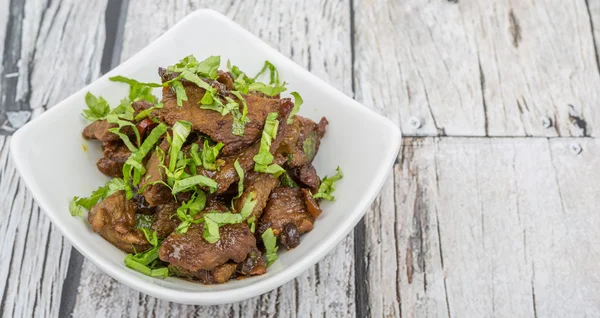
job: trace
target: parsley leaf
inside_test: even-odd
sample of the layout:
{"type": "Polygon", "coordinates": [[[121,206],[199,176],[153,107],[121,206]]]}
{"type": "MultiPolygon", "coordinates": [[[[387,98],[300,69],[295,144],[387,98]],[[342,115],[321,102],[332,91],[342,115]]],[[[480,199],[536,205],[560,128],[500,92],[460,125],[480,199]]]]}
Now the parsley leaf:
{"type": "Polygon", "coordinates": [[[157,247],[158,245],[158,241],[157,232],[148,228],[141,228],[140,230],[142,231],[146,239],[153,247],[157,247]]]}
{"type": "Polygon", "coordinates": [[[175,91],[178,106],[182,106],[183,101],[187,101],[188,99],[185,89],[180,81],[176,80],[171,84],[175,91]]]}
{"type": "Polygon", "coordinates": [[[112,81],[124,83],[130,85],[129,102],[133,102],[141,100],[145,100],[156,105],[157,99],[152,93],[152,88],[162,87],[162,84],[154,83],[146,83],[140,82],[134,79],[129,78],[122,76],[115,76],[108,79],[112,81]]]}
{"type": "MultiPolygon", "coordinates": [[[[144,175],[146,171],[142,161],[158,141],[162,135],[166,133],[168,128],[165,124],[161,123],[153,129],[138,149],[129,156],[123,167],[124,185],[127,191],[128,186],[128,182],[131,178],[132,169],[133,171],[133,181],[134,185],[139,184],[142,175],[144,175]]],[[[130,188],[127,192],[127,198],[130,199],[132,194],[130,188]]]]}
{"type": "Polygon", "coordinates": [[[266,250],[267,266],[268,267],[270,267],[278,258],[277,253],[276,253],[278,249],[277,244],[277,240],[271,228],[268,228],[261,236],[262,239],[266,250]]]}
{"type": "Polygon", "coordinates": [[[154,216],[145,214],[137,213],[136,216],[136,225],[135,227],[139,229],[145,228],[146,229],[150,229],[152,224],[154,220],[154,216]]]}
{"type": "Polygon", "coordinates": [[[260,82],[256,82],[249,85],[248,88],[249,91],[257,91],[269,96],[275,96],[288,89],[285,87],[286,83],[285,82],[280,86],[270,86],[260,82]]]}
{"type": "Polygon", "coordinates": [[[200,186],[204,186],[209,188],[211,193],[215,192],[218,186],[217,182],[210,178],[202,175],[193,176],[175,181],[172,191],[172,194],[176,194],[193,188],[198,185],[200,186]]]}
{"type": "Polygon", "coordinates": [[[332,201],[336,198],[331,194],[335,189],[335,183],[344,177],[340,167],[337,167],[337,172],[334,176],[330,177],[330,178],[326,176],[324,177],[317,193],[312,196],[316,199],[321,198],[332,201]]]}
{"type": "Polygon", "coordinates": [[[119,178],[113,178],[104,185],[105,186],[100,187],[94,191],[92,193],[89,197],[79,197],[75,196],[71,201],[69,207],[70,212],[72,216],[76,216],[83,217],[85,210],[89,210],[93,208],[100,200],[105,198],[120,190],[123,190],[123,180],[119,178]]]}
{"type": "Polygon", "coordinates": [[[271,62],[267,61],[266,60],[262,68],[253,79],[254,81],[268,69],[270,73],[270,81],[269,83],[273,85],[278,86],[280,85],[279,73],[277,69],[271,62]]]}
{"type": "Polygon", "coordinates": [[[303,100],[301,96],[296,92],[292,92],[291,95],[293,95],[294,99],[294,106],[288,117],[287,122],[289,124],[291,124],[293,121],[293,117],[297,114],[299,110],[301,105],[303,104],[303,100]]]}
{"type": "Polygon", "coordinates": [[[217,170],[216,159],[220,151],[224,146],[224,144],[220,142],[215,145],[216,146],[210,147],[208,142],[205,138],[203,148],[201,154],[202,165],[205,169],[210,170],[217,170]]]}
{"type": "Polygon", "coordinates": [[[206,201],[206,194],[202,191],[196,191],[192,197],[189,201],[183,203],[177,210],[177,215],[181,222],[176,229],[177,233],[183,234],[186,233],[191,224],[197,224],[203,222],[203,218],[194,219],[194,216],[204,209],[206,201]]]}
{"type": "Polygon", "coordinates": [[[205,230],[203,236],[206,241],[213,244],[220,240],[219,227],[229,224],[236,224],[242,222],[244,219],[242,215],[238,213],[224,212],[225,213],[211,212],[204,215],[205,226],[205,230]]]}
{"type": "Polygon", "coordinates": [[[85,95],[85,102],[88,108],[83,110],[83,116],[90,121],[94,121],[104,119],[108,114],[110,110],[110,107],[107,102],[104,98],[95,96],[89,92],[85,95]]]}
{"type": "Polygon", "coordinates": [[[242,103],[243,109],[241,115],[239,112],[239,105],[235,102],[235,110],[237,111],[232,111],[233,119],[234,119],[232,127],[232,134],[243,137],[246,123],[250,120],[247,117],[248,111],[248,107],[246,101],[239,91],[230,91],[230,93],[237,97],[242,103]]]}
{"type": "Polygon", "coordinates": [[[237,159],[236,159],[234,163],[234,167],[236,172],[237,172],[239,178],[238,185],[238,193],[236,197],[235,196],[236,199],[240,197],[243,193],[244,189],[244,171],[239,163],[237,159]]]}
{"type": "Polygon", "coordinates": [[[257,203],[257,201],[255,198],[256,196],[254,192],[250,192],[244,203],[240,212],[241,217],[244,219],[248,218],[252,213],[257,203]]]}
{"type": "Polygon", "coordinates": [[[175,123],[172,129],[173,133],[173,137],[169,153],[170,157],[169,166],[169,171],[173,172],[175,170],[178,157],[179,153],[191,130],[192,123],[185,121],[179,121],[175,123]]]}
{"type": "Polygon", "coordinates": [[[272,140],[276,138],[279,123],[277,120],[278,113],[274,112],[268,114],[264,127],[260,143],[259,153],[253,157],[255,162],[254,171],[274,174],[277,177],[285,170],[277,164],[271,164],[274,158],[270,151],[272,140]]]}

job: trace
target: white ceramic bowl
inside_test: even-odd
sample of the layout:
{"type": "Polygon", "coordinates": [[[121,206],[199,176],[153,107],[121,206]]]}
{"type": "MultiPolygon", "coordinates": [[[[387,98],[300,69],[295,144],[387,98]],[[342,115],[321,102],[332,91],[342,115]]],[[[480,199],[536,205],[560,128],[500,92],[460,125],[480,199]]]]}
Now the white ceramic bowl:
{"type": "Polygon", "coordinates": [[[178,303],[209,305],[239,301],[265,293],[291,280],[316,263],[353,229],[377,195],[398,153],[401,135],[399,130],[393,123],[358,103],[311,74],[224,16],[211,10],[199,10],[188,16],[150,45],[118,67],[54,107],[16,132],[13,137],[11,146],[13,159],[19,172],[38,203],[51,220],[83,255],[118,281],[147,294],[178,303]],[[267,59],[278,67],[282,79],[289,83],[288,91],[299,91],[305,100],[300,114],[316,120],[323,116],[327,117],[330,124],[314,163],[320,176],[333,174],[338,164],[346,176],[337,184],[336,201],[322,203],[323,212],[311,232],[303,236],[301,244],[293,250],[280,252],[278,261],[269,268],[267,274],[242,280],[233,280],[225,284],[208,286],[171,277],[165,280],[149,277],[124,267],[123,261],[125,254],[93,232],[87,221],[70,215],[68,205],[73,195],[86,196],[109,179],[97,171],[95,163],[101,156],[100,144],[82,139],[81,133],[87,122],[80,115],[85,106],[84,95],[89,91],[96,95],[102,95],[114,107],[127,92],[126,85],[111,82],[108,78],[115,75],[132,77],[141,81],[159,81],[156,68],[173,64],[187,54],[194,54],[199,60],[211,55],[221,55],[223,63],[229,59],[250,74],[256,73],[267,59]],[[202,41],[191,40],[190,31],[211,29],[202,34],[202,41]],[[88,144],[89,152],[82,151],[82,144],[88,144]]]}

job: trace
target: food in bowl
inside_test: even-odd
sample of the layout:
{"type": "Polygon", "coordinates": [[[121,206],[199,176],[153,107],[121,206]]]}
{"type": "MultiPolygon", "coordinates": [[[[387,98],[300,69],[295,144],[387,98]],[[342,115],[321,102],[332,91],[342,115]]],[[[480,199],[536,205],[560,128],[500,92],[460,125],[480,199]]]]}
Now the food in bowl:
{"type": "Polygon", "coordinates": [[[267,61],[256,76],[250,77],[228,61],[228,71],[219,70],[221,58],[214,55],[200,62],[191,54],[170,67],[158,69],[161,83],[144,83],[121,76],[110,77],[112,81],[129,85],[129,95],[112,109],[102,97],[87,93],[85,100],[88,107],[82,115],[91,122],[83,131],[83,138],[97,140],[100,144],[104,155],[97,163],[98,170],[112,178],[88,197],[74,197],[70,204],[71,215],[84,217],[86,210],[91,228],[116,247],[128,253],[124,261],[127,267],[153,277],[177,276],[207,284],[224,283],[231,279],[264,274],[277,258],[278,245],[290,250],[300,244],[300,236],[312,230],[314,223],[321,213],[319,200],[334,200],[335,183],[343,177],[340,169],[331,177],[320,178],[312,164],[328,125],[327,119],[323,117],[319,122],[297,115],[303,100],[297,92],[291,92],[292,99],[279,96],[286,90],[286,83],[280,81],[276,67],[267,61]],[[153,95],[154,88],[162,88],[162,101],[153,95]],[[259,80],[268,76],[268,84],[259,80]]]}

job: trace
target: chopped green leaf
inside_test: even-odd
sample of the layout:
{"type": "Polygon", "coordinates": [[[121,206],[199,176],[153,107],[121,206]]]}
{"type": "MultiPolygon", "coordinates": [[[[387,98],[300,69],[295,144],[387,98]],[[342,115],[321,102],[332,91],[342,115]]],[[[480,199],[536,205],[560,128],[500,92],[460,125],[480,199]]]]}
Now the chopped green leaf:
{"type": "Polygon", "coordinates": [[[177,73],[177,72],[181,73],[185,71],[192,73],[199,74],[200,76],[207,77],[214,80],[219,77],[217,72],[220,65],[220,56],[211,56],[204,60],[199,62],[196,59],[193,55],[189,55],[184,58],[174,65],[167,68],[168,71],[177,73]]]}
{"type": "Polygon", "coordinates": [[[69,208],[70,212],[72,216],[76,216],[83,217],[85,212],[84,208],[80,205],[77,204],[77,200],[80,199],[76,196],[70,201],[69,208]]]}
{"type": "Polygon", "coordinates": [[[300,186],[290,177],[289,173],[285,172],[283,173],[282,173],[280,177],[280,181],[282,184],[283,185],[287,187],[297,188],[300,186]]]}
{"type": "Polygon", "coordinates": [[[253,78],[255,80],[261,75],[268,69],[270,73],[270,82],[268,82],[272,85],[279,86],[280,84],[279,74],[277,69],[273,64],[268,61],[265,61],[264,65],[260,72],[253,78]]]}
{"type": "Polygon", "coordinates": [[[121,128],[128,126],[132,129],[136,137],[136,142],[139,147],[141,140],[139,132],[134,124],[129,121],[123,120],[118,117],[118,115],[113,114],[109,114],[106,118],[109,123],[116,124],[119,126],[117,127],[108,129],[110,132],[115,134],[119,136],[123,141],[130,151],[133,152],[137,151],[137,147],[132,143],[127,135],[121,132],[121,128]]]}
{"type": "Polygon", "coordinates": [[[248,218],[252,213],[257,203],[257,199],[256,201],[255,198],[256,196],[254,192],[250,192],[244,203],[240,212],[241,217],[244,219],[248,218]]]}
{"type": "Polygon", "coordinates": [[[291,124],[293,121],[293,117],[297,114],[299,110],[301,105],[303,104],[303,100],[301,96],[300,96],[298,92],[292,92],[291,94],[294,98],[294,106],[288,117],[287,122],[289,124],[291,124]]]}
{"type": "Polygon", "coordinates": [[[288,89],[284,86],[286,85],[285,81],[281,86],[270,86],[263,83],[257,82],[256,82],[249,85],[248,88],[249,91],[257,91],[269,96],[275,96],[283,92],[288,89]]]}
{"type": "Polygon", "coordinates": [[[204,231],[203,236],[206,241],[212,244],[213,244],[220,240],[219,227],[218,223],[217,223],[211,219],[204,217],[205,222],[204,226],[204,231]]]}
{"type": "Polygon", "coordinates": [[[248,107],[246,101],[240,92],[236,91],[229,91],[242,102],[243,108],[241,116],[239,110],[239,106],[236,102],[232,111],[232,115],[234,120],[232,127],[232,134],[239,136],[243,136],[244,134],[246,124],[249,120],[247,117],[248,111],[248,107]]]}
{"type": "Polygon", "coordinates": [[[162,87],[162,84],[154,83],[146,83],[140,82],[134,79],[129,78],[122,76],[115,76],[108,79],[112,80],[110,81],[125,83],[130,85],[129,103],[134,102],[140,100],[145,100],[154,104],[157,102],[157,98],[152,94],[152,88],[162,87]]]}
{"type": "MultiPolygon", "coordinates": [[[[165,134],[168,128],[165,124],[161,123],[155,127],[137,150],[130,155],[123,167],[124,182],[123,186],[128,190],[128,182],[131,178],[131,173],[133,169],[133,181],[134,185],[139,184],[142,175],[144,175],[146,171],[142,161],[158,141],[161,136],[165,134]]],[[[127,197],[130,199],[131,191],[129,189],[127,197]]]]}
{"type": "Polygon", "coordinates": [[[173,187],[172,193],[175,194],[194,188],[196,186],[204,186],[209,188],[211,193],[215,192],[218,186],[217,182],[210,178],[202,175],[198,175],[190,177],[184,179],[176,180],[173,187]]]}
{"type": "Polygon", "coordinates": [[[169,171],[173,172],[175,170],[178,157],[178,155],[190,132],[192,124],[186,121],[179,121],[175,123],[172,129],[173,133],[173,137],[169,153],[170,155],[169,167],[169,171]]]}
{"type": "Polygon", "coordinates": [[[268,228],[261,236],[262,239],[266,250],[267,266],[268,267],[269,267],[276,261],[278,257],[276,252],[277,252],[278,247],[277,246],[277,240],[271,228],[268,228]]]}
{"type": "Polygon", "coordinates": [[[236,224],[242,222],[244,219],[242,215],[238,213],[225,212],[225,213],[212,212],[204,215],[205,226],[205,230],[203,236],[207,242],[212,244],[217,242],[220,238],[219,229],[222,226],[229,224],[236,224]]]}
{"type": "Polygon", "coordinates": [[[239,198],[243,194],[244,188],[244,171],[239,163],[240,162],[236,159],[234,163],[234,167],[237,173],[239,178],[238,185],[238,193],[236,197],[234,198],[239,198]]]}
{"type": "Polygon", "coordinates": [[[83,110],[83,116],[90,121],[94,121],[104,119],[108,114],[110,110],[110,106],[108,104],[102,97],[95,97],[92,93],[88,92],[85,97],[85,102],[88,108],[83,110]]]}
{"type": "Polygon", "coordinates": [[[139,114],[135,116],[135,121],[140,121],[145,118],[149,117],[153,110],[154,111],[156,109],[160,109],[164,107],[164,104],[162,103],[158,103],[153,106],[138,113],[139,114]]]}
{"type": "Polygon", "coordinates": [[[248,217],[247,222],[250,227],[251,232],[254,233],[255,233],[256,222],[256,218],[253,216],[249,218],[248,217]]]}
{"type": "Polygon", "coordinates": [[[141,229],[143,228],[148,229],[151,227],[154,220],[154,216],[145,214],[137,213],[136,216],[136,228],[141,229]]]}
{"type": "Polygon", "coordinates": [[[141,228],[140,230],[142,231],[145,236],[146,240],[154,247],[157,247],[158,243],[158,241],[157,232],[148,228],[141,228]]]}
{"type": "Polygon", "coordinates": [[[178,106],[182,106],[183,101],[187,101],[188,99],[185,89],[180,81],[174,80],[171,84],[175,91],[177,103],[178,106]]]}
{"type": "Polygon", "coordinates": [[[317,152],[317,144],[319,137],[319,136],[317,131],[311,131],[305,138],[302,145],[304,153],[306,157],[309,161],[312,161],[317,152]]]}
{"type": "Polygon", "coordinates": [[[278,113],[273,112],[268,114],[264,127],[260,143],[259,153],[253,157],[255,162],[254,171],[274,174],[277,177],[285,170],[276,164],[271,164],[274,158],[270,151],[272,140],[276,138],[279,121],[278,123],[277,119],[278,113]]]}
{"type": "Polygon", "coordinates": [[[215,145],[216,146],[210,147],[208,142],[205,138],[203,148],[201,154],[202,164],[205,169],[210,170],[217,170],[216,159],[220,151],[224,146],[224,144],[220,142],[215,145]]]}
{"type": "Polygon", "coordinates": [[[197,224],[203,222],[203,218],[194,218],[194,216],[204,209],[206,201],[206,194],[202,191],[196,191],[192,197],[189,201],[183,203],[177,210],[177,215],[181,222],[177,229],[176,228],[177,233],[183,234],[186,233],[188,229],[191,224],[197,224]]]}
{"type": "Polygon", "coordinates": [[[330,177],[325,176],[322,181],[317,193],[312,196],[316,199],[321,198],[332,201],[336,198],[332,194],[335,189],[335,183],[344,177],[340,167],[337,167],[337,172],[334,176],[330,177]]]}

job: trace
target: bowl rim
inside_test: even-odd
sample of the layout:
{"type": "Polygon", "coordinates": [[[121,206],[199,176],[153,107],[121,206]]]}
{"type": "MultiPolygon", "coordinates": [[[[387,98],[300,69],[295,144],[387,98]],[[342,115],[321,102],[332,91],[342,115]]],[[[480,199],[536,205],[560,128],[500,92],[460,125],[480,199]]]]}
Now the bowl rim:
{"type": "Polygon", "coordinates": [[[236,23],[219,12],[209,9],[200,9],[189,14],[156,39],[150,44],[115,68],[49,109],[38,117],[41,118],[54,112],[58,112],[70,103],[78,95],[88,90],[90,85],[108,78],[127,66],[145,58],[167,37],[188,21],[207,15],[231,26],[235,32],[240,32],[246,37],[251,37],[260,50],[276,54],[296,72],[307,80],[316,82],[353,111],[356,111],[375,119],[385,128],[392,145],[385,155],[382,165],[374,176],[373,181],[353,211],[339,226],[332,229],[329,235],[308,254],[293,264],[287,265],[285,269],[255,283],[228,290],[204,291],[187,291],[177,290],[142,279],[133,273],[123,274],[123,268],[101,256],[87,250],[75,238],[72,231],[52,213],[46,212],[50,206],[38,184],[34,175],[25,169],[23,160],[20,160],[25,139],[37,119],[28,123],[14,133],[11,140],[11,157],[15,166],[35,200],[52,222],[81,254],[116,280],[132,288],[152,296],[178,303],[204,305],[232,303],[260,295],[276,288],[295,278],[304,271],[313,266],[337,245],[356,225],[365,214],[368,207],[380,192],[400,149],[401,132],[399,128],[388,119],[367,108],[303,68],[236,23]]]}

